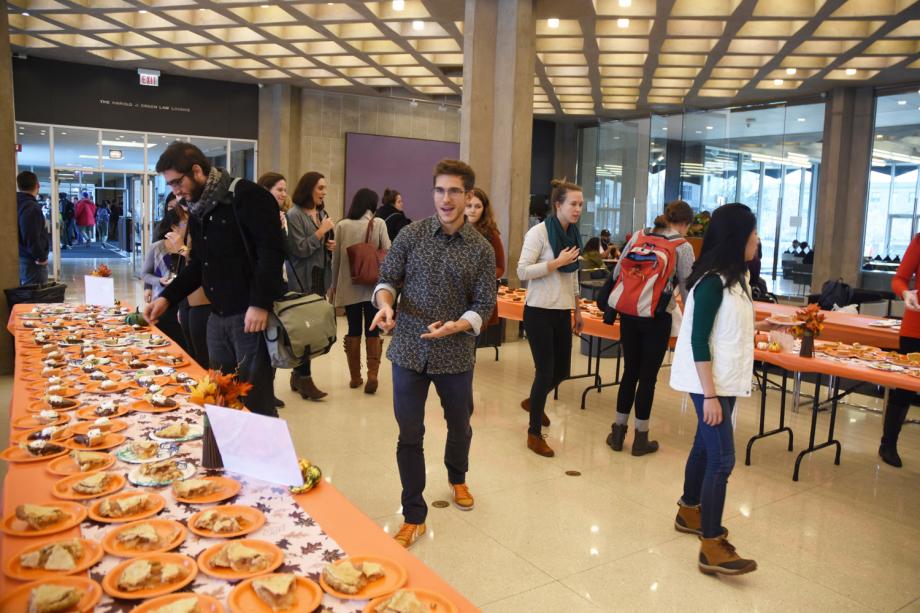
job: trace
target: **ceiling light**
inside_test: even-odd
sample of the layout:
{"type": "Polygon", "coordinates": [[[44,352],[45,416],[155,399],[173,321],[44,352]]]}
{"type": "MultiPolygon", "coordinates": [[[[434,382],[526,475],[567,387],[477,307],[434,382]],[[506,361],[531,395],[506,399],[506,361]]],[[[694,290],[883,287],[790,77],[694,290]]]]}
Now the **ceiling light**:
{"type": "Polygon", "coordinates": [[[698,134],[702,134],[702,131],[698,130],[696,130],[695,133],[698,134]]]}
{"type": "Polygon", "coordinates": [[[270,5],[266,4],[262,4],[261,7],[261,8],[266,9],[270,8],[270,5]]]}
{"type": "Polygon", "coordinates": [[[21,15],[25,17],[29,17],[29,13],[27,12],[22,12],[21,15]]]}
{"type": "Polygon", "coordinates": [[[549,18],[547,21],[547,26],[551,29],[555,29],[559,28],[560,24],[560,20],[557,18],[549,18]]]}
{"type": "Polygon", "coordinates": [[[622,29],[624,29],[628,28],[630,24],[630,20],[627,18],[620,18],[618,19],[617,20],[617,26],[622,29]]]}
{"type": "Polygon", "coordinates": [[[709,125],[707,125],[706,128],[706,130],[713,130],[714,128],[713,126],[709,125]]]}
{"type": "Polygon", "coordinates": [[[806,120],[806,118],[804,117],[798,117],[797,120],[799,122],[805,122],[806,120]]]}
{"type": "Polygon", "coordinates": [[[447,106],[443,103],[438,106],[438,111],[441,112],[446,112],[447,108],[447,106]]]}
{"type": "Polygon", "coordinates": [[[783,85],[784,81],[783,79],[778,78],[773,80],[774,85],[780,86],[778,85],[783,85]]]}
{"type": "Polygon", "coordinates": [[[65,135],[68,133],[63,131],[62,130],[61,135],[65,135]]]}
{"type": "Polygon", "coordinates": [[[848,68],[845,70],[845,74],[849,76],[855,75],[857,71],[856,70],[855,68],[848,68]]]}
{"type": "Polygon", "coordinates": [[[404,0],[393,0],[392,3],[392,10],[397,11],[403,11],[405,7],[405,3],[404,0]]]}
{"type": "Polygon", "coordinates": [[[138,12],[141,14],[147,14],[148,11],[144,9],[142,9],[138,12]]]}
{"type": "Polygon", "coordinates": [[[423,21],[419,20],[415,20],[413,21],[412,22],[412,29],[416,31],[421,31],[424,29],[425,25],[423,21]]]}
{"type": "Polygon", "coordinates": [[[662,127],[662,131],[666,131],[669,129],[666,127],[662,127]]]}
{"type": "Polygon", "coordinates": [[[417,108],[419,104],[417,100],[413,99],[409,102],[409,106],[412,108],[417,108]]]}
{"type": "Polygon", "coordinates": [[[619,7],[624,8],[628,8],[632,5],[632,0],[619,0],[618,5],[619,3],[619,7]]]}
{"type": "Polygon", "coordinates": [[[879,139],[883,138],[883,135],[882,134],[878,134],[877,133],[876,138],[879,139]]]}
{"type": "Polygon", "coordinates": [[[797,69],[793,67],[789,68],[786,68],[786,74],[789,75],[795,75],[797,71],[797,69]]]}
{"type": "Polygon", "coordinates": [[[907,100],[901,99],[902,100],[898,100],[897,103],[899,105],[905,105],[907,104],[907,100]]]}

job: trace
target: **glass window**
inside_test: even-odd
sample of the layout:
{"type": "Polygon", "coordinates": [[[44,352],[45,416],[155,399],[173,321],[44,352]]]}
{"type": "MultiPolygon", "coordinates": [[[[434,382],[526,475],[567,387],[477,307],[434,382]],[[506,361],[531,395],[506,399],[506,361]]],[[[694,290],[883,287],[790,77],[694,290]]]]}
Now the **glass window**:
{"type": "MultiPolygon", "coordinates": [[[[234,176],[256,181],[255,171],[256,165],[256,145],[255,141],[251,141],[231,140],[231,157],[228,171],[234,176]]],[[[298,177],[288,177],[289,184],[297,181],[298,177]]]]}
{"type": "Polygon", "coordinates": [[[867,208],[863,255],[863,269],[890,272],[895,270],[912,237],[918,230],[918,194],[920,190],[920,158],[917,154],[916,142],[920,142],[920,94],[915,90],[906,93],[879,96],[876,101],[874,143],[867,198],[867,208]]]}
{"type": "Polygon", "coordinates": [[[192,137],[188,140],[200,149],[208,159],[212,165],[222,168],[227,168],[228,150],[228,139],[222,139],[202,138],[192,137]]]}
{"type": "Polygon", "coordinates": [[[115,131],[103,131],[100,143],[102,147],[102,167],[107,170],[120,170],[143,171],[144,167],[144,154],[147,147],[147,142],[143,133],[115,131]]]}
{"type": "MultiPolygon", "coordinates": [[[[660,116],[652,116],[650,128],[649,157],[649,167],[647,197],[646,220],[645,225],[649,227],[653,226],[655,218],[663,212],[666,203],[665,194],[665,188],[667,173],[667,150],[669,135],[667,118],[660,116]]],[[[679,138],[679,134],[670,136],[679,138]]]]}

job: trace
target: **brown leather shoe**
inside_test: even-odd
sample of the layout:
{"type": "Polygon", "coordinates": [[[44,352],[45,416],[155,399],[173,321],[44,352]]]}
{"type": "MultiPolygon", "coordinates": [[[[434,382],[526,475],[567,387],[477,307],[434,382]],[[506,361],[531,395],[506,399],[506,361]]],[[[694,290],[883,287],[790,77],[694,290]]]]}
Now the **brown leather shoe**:
{"type": "Polygon", "coordinates": [[[364,388],[364,393],[369,394],[373,394],[377,391],[378,385],[378,374],[381,360],[383,344],[383,340],[378,337],[366,337],[367,369],[367,382],[364,388]]]}
{"type": "Polygon", "coordinates": [[[537,454],[546,457],[554,457],[555,454],[553,449],[549,447],[544,438],[543,435],[535,435],[528,433],[527,444],[528,448],[537,454]]]}
{"type": "Polygon", "coordinates": [[[361,336],[345,336],[343,340],[350,376],[349,387],[353,389],[363,385],[363,380],[361,377],[361,336]]]}
{"type": "Polygon", "coordinates": [[[298,387],[298,391],[303,399],[319,400],[327,396],[328,394],[318,389],[313,382],[311,376],[304,376],[299,378],[298,387]]]}
{"type": "MultiPolygon", "coordinates": [[[[530,398],[526,398],[519,403],[524,411],[530,413],[530,398]]],[[[542,427],[546,427],[550,426],[550,420],[544,411],[542,416],[541,423],[542,427]]]]}
{"type": "Polygon", "coordinates": [[[741,558],[737,553],[734,547],[723,536],[710,539],[700,538],[701,545],[698,565],[701,572],[708,575],[724,574],[729,575],[738,575],[748,573],[757,570],[757,564],[755,560],[741,558]]]}

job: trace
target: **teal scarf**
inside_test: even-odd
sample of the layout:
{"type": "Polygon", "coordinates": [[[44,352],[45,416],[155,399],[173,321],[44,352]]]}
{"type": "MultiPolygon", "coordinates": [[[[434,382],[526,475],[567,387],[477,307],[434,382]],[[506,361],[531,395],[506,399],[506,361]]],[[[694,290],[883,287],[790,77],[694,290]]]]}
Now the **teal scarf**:
{"type": "MultiPolygon", "coordinates": [[[[544,222],[546,226],[549,241],[555,257],[558,257],[562,250],[573,247],[577,247],[581,252],[582,244],[580,235],[575,224],[569,224],[568,229],[563,231],[562,226],[556,216],[548,216],[544,222]]],[[[579,263],[577,260],[557,270],[568,273],[575,272],[579,269],[579,263]]]]}

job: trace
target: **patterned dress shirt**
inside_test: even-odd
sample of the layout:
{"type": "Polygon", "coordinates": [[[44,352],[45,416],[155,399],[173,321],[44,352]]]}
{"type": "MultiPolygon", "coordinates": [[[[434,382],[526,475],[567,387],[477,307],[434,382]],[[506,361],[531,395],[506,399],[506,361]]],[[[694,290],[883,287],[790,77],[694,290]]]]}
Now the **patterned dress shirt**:
{"type": "Polygon", "coordinates": [[[387,289],[394,297],[399,290],[396,329],[386,357],[395,364],[420,373],[437,374],[455,374],[472,370],[475,362],[475,342],[483,321],[488,320],[496,303],[495,258],[491,245],[470,224],[465,224],[453,235],[445,235],[437,218],[432,217],[413,223],[402,230],[393,243],[381,267],[379,284],[375,287],[373,305],[379,307],[376,298],[378,290],[387,289]],[[431,323],[453,321],[465,318],[471,325],[473,331],[430,340],[420,338],[431,323]]]}

